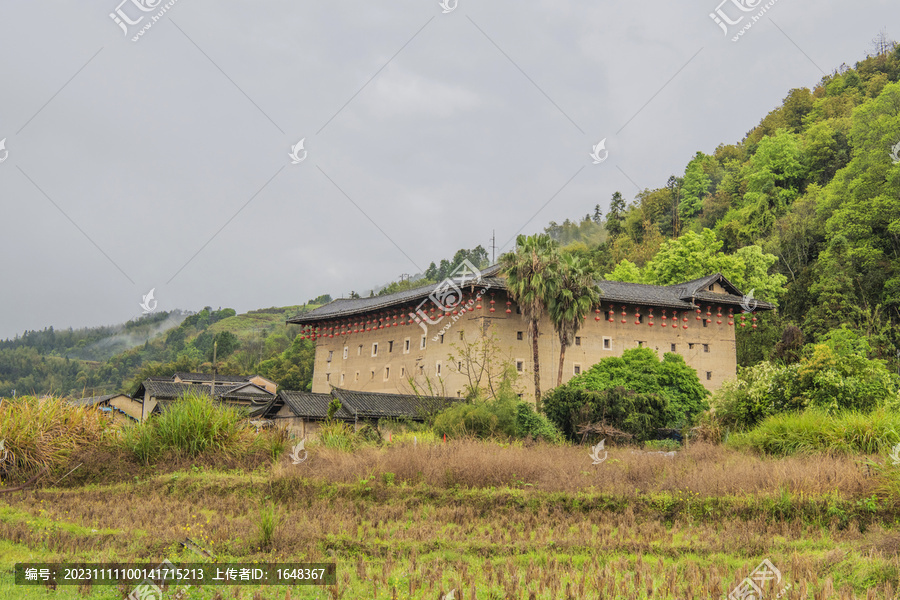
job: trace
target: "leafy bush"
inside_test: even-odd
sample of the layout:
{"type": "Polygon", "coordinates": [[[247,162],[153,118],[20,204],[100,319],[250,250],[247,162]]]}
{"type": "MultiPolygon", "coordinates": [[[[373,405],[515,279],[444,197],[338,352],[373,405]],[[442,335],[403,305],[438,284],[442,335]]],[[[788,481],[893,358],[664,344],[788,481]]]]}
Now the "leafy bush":
{"type": "Polygon", "coordinates": [[[738,449],[756,451],[762,453],[781,456],[799,453],[861,453],[872,454],[886,451],[900,441],[900,414],[882,409],[869,413],[849,411],[829,415],[823,410],[812,409],[801,412],[779,414],[767,418],[755,428],[747,432],[730,436],[728,444],[738,449]]]}
{"type": "Polygon", "coordinates": [[[460,403],[452,406],[436,415],[433,428],[437,436],[460,437],[476,437],[480,438],[503,437],[508,438],[516,436],[516,405],[517,401],[507,398],[492,401],[476,400],[471,403],[460,403]]]}
{"type": "Polygon", "coordinates": [[[517,403],[516,412],[516,436],[520,438],[530,437],[544,441],[556,443],[562,441],[562,434],[559,430],[546,416],[536,413],[533,407],[527,402],[521,401],[517,403]]]}
{"type": "Polygon", "coordinates": [[[866,358],[867,343],[847,330],[838,330],[822,343],[805,347],[800,362],[786,366],[778,366],[766,361],[740,371],[737,378],[724,384],[715,394],[713,402],[715,416],[723,425],[740,429],[753,427],[766,417],[785,411],[798,411],[810,408],[820,409],[830,414],[848,410],[865,412],[881,407],[890,408],[900,404],[900,380],[888,370],[884,361],[866,358]]]}
{"type": "MultiPolygon", "coordinates": [[[[665,413],[663,425],[680,428],[692,421],[696,415],[709,408],[705,400],[709,393],[701,383],[695,370],[686,364],[680,355],[666,352],[661,362],[655,351],[648,348],[637,348],[624,351],[621,357],[613,357],[602,360],[580,375],[571,379],[564,387],[570,390],[605,391],[621,388],[640,395],[656,395],[662,399],[665,413]]],[[[561,415],[558,410],[552,420],[565,431],[572,428],[563,425],[564,420],[570,418],[570,409],[564,409],[561,415]]],[[[556,402],[569,402],[561,396],[556,402]]]]}
{"type": "Polygon", "coordinates": [[[326,421],[321,426],[318,432],[318,437],[319,441],[324,447],[340,449],[346,451],[352,450],[354,446],[355,433],[352,427],[343,421],[326,421]]]}
{"type": "Polygon", "coordinates": [[[569,440],[576,440],[580,438],[578,431],[579,426],[598,423],[618,429],[632,435],[639,441],[650,439],[656,434],[657,430],[665,425],[668,412],[668,400],[659,393],[641,393],[629,390],[621,386],[600,391],[574,389],[568,386],[561,386],[553,391],[545,398],[543,410],[551,422],[555,424],[569,440]]]}

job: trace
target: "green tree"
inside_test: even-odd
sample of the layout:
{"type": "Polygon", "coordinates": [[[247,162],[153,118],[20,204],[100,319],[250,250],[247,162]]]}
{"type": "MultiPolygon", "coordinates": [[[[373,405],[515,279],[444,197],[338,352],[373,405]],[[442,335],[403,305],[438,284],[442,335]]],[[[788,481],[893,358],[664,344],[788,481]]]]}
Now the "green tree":
{"type": "Polygon", "coordinates": [[[555,266],[558,260],[558,246],[547,234],[529,236],[519,235],[516,242],[516,250],[501,256],[500,263],[507,280],[507,290],[522,310],[523,317],[529,322],[529,331],[532,341],[535,400],[537,409],[540,410],[541,399],[539,354],[538,350],[539,322],[545,311],[548,300],[557,290],[556,270],[555,266]]]}
{"type": "Polygon", "coordinates": [[[557,386],[561,385],[562,381],[566,348],[573,342],[575,335],[583,324],[585,316],[599,300],[599,295],[595,280],[595,274],[590,261],[575,255],[563,254],[558,263],[558,273],[554,274],[555,284],[554,293],[549,296],[547,303],[548,314],[560,340],[560,353],[557,386]]]}
{"type": "Polygon", "coordinates": [[[621,193],[617,191],[613,195],[611,200],[610,207],[607,213],[606,224],[606,229],[611,237],[615,237],[619,235],[623,232],[623,224],[625,217],[626,204],[624,198],[621,193]]]}

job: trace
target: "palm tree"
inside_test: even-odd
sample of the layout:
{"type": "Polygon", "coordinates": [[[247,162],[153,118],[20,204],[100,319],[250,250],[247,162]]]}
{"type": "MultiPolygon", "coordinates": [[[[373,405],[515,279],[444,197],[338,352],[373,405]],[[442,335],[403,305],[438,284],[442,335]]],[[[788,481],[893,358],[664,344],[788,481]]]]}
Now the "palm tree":
{"type": "Polygon", "coordinates": [[[562,384],[563,372],[566,348],[573,343],[574,336],[582,326],[585,317],[599,300],[599,292],[594,281],[595,275],[593,264],[585,257],[573,254],[564,254],[560,260],[555,293],[549,297],[547,307],[551,322],[559,336],[561,348],[558,373],[557,386],[562,384]]]}
{"type": "Polygon", "coordinates": [[[500,258],[500,263],[507,280],[507,291],[521,309],[523,316],[529,323],[529,331],[532,341],[535,397],[536,409],[540,412],[541,400],[539,356],[538,351],[539,321],[546,309],[548,299],[555,293],[556,277],[556,264],[558,260],[557,243],[545,234],[530,236],[518,235],[516,242],[516,251],[504,254],[500,258]]]}

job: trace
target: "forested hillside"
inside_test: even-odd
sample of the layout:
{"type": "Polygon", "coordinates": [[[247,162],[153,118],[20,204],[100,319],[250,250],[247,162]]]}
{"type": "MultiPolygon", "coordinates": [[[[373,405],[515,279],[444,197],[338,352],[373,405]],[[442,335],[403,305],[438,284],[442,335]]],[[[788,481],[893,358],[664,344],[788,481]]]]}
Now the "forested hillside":
{"type": "Polygon", "coordinates": [[[721,145],[709,154],[698,151],[680,176],[671,176],[664,187],[642,191],[630,205],[617,193],[604,219],[595,212],[578,223],[555,224],[544,231],[568,245],[569,251],[590,256],[600,274],[614,280],[667,284],[720,271],[746,292],[754,288],[756,297],[780,303],[777,315],[762,315],[760,330],[739,332],[739,361],[746,365],[772,357],[787,330],[793,345],[815,341],[844,326],[869,339],[872,356],[889,360],[897,369],[900,340],[900,85],[900,47],[889,43],[888,50],[826,76],[814,89],[796,88],[739,143],[721,145]],[[600,222],[609,236],[601,243],[591,243],[600,222]]]}

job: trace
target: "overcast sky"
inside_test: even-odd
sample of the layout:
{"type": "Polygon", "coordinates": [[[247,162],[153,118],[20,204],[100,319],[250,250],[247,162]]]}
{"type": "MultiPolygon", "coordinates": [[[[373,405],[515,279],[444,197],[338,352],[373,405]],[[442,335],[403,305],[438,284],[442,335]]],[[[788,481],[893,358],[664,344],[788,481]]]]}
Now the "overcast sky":
{"type": "Polygon", "coordinates": [[[863,58],[881,27],[900,38],[900,5],[894,0],[777,0],[767,11],[759,0],[620,1],[511,0],[394,0],[390,2],[177,0],[169,7],[159,0],[4,0],[0,5],[0,140],[0,211],[3,290],[0,296],[0,339],[33,329],[115,324],[140,315],[142,296],[155,287],[156,310],[232,307],[239,311],[301,303],[324,292],[337,296],[371,288],[478,244],[489,247],[492,230],[505,251],[518,233],[536,233],[550,222],[581,217],[619,190],[630,200],[639,189],[660,187],[696,153],[738,141],[795,87],[811,87],[836,68],[863,58]],[[717,10],[730,22],[727,35],[709,15],[717,10]],[[606,150],[595,165],[589,153],[604,138],[606,150]],[[732,37],[764,9],[762,17],[734,43],[732,37]]]}

